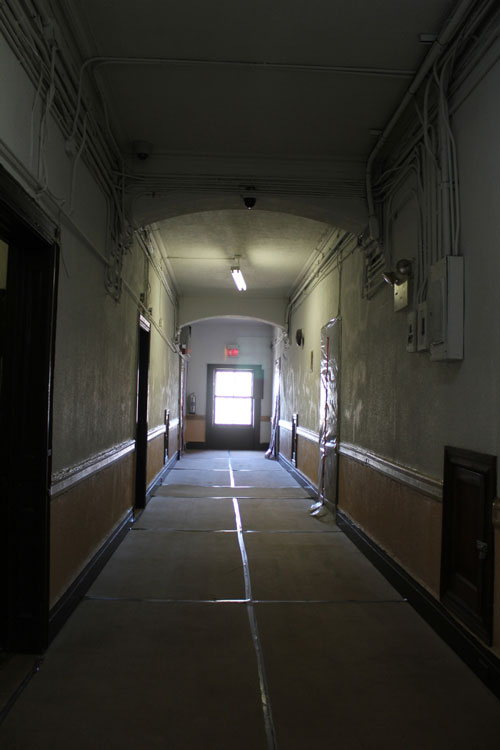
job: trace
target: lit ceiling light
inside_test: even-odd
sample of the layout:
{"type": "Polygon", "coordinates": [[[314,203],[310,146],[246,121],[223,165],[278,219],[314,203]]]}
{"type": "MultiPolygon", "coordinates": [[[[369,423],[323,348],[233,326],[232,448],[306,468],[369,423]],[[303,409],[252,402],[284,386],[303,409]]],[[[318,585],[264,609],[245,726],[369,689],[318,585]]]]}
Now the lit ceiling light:
{"type": "Polygon", "coordinates": [[[247,287],[242,273],[239,266],[239,256],[235,256],[235,265],[231,267],[231,274],[238,291],[245,291],[247,287]]]}

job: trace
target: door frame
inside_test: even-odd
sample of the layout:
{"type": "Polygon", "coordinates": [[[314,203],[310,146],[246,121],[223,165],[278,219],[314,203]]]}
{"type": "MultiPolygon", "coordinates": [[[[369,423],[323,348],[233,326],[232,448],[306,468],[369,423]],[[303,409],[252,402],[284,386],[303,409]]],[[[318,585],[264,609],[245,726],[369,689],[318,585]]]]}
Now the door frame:
{"type": "Polygon", "coordinates": [[[225,364],[217,365],[209,364],[207,367],[207,389],[206,412],[206,444],[207,448],[216,447],[230,447],[231,439],[230,430],[233,430],[239,426],[229,425],[225,431],[226,439],[217,438],[215,431],[222,428],[213,426],[214,382],[214,373],[218,370],[231,370],[252,371],[253,375],[253,427],[247,429],[252,430],[251,445],[250,450],[259,450],[261,446],[260,439],[261,403],[263,396],[263,369],[261,365],[247,365],[225,364]]]}
{"type": "Polygon", "coordinates": [[[52,426],[56,312],[59,256],[58,229],[4,169],[0,167],[0,235],[9,247],[9,262],[8,267],[6,360],[4,372],[0,461],[4,461],[0,506],[2,511],[1,560],[4,573],[2,597],[6,605],[0,621],[1,646],[7,650],[28,653],[39,653],[47,647],[49,639],[50,535],[50,487],[52,468],[52,426]]]}

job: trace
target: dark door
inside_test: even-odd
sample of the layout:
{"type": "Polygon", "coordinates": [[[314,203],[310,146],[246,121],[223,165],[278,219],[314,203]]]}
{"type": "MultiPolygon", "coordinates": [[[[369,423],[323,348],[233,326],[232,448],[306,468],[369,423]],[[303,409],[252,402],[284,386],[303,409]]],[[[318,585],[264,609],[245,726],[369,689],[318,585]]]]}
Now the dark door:
{"type": "Polygon", "coordinates": [[[260,448],[260,427],[261,401],[263,394],[263,372],[260,366],[208,365],[207,373],[206,443],[208,448],[216,449],[227,448],[237,450],[253,450],[260,448]]]}
{"type": "Polygon", "coordinates": [[[496,489],[496,457],[448,447],[445,450],[442,559],[441,597],[444,604],[473,631],[489,644],[491,639],[493,608],[493,540],[492,507],[496,489]]]}
{"type": "Polygon", "coordinates": [[[135,508],[140,509],[145,508],[147,484],[147,449],[148,427],[148,399],[149,377],[150,341],[150,323],[141,316],[139,322],[138,362],[137,383],[136,428],[135,475],[135,508]]]}
{"type": "MultiPolygon", "coordinates": [[[[38,212],[15,184],[9,186],[8,194],[2,192],[6,177],[0,174],[0,287],[0,480],[2,589],[1,645],[8,650],[35,653],[43,650],[48,643],[49,599],[49,486],[51,471],[51,414],[56,285],[57,279],[57,247],[27,223],[38,212]]],[[[47,227],[47,234],[55,235],[54,227],[47,227]]],[[[42,229],[43,218],[35,222],[42,229]]]]}

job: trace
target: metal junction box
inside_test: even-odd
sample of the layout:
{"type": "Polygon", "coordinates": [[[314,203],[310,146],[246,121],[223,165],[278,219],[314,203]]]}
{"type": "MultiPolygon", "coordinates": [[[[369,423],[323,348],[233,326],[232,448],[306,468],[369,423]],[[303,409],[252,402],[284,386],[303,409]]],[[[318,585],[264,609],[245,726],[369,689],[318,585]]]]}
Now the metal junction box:
{"type": "Polygon", "coordinates": [[[463,256],[446,256],[430,267],[429,283],[427,299],[428,337],[431,361],[454,360],[463,360],[464,300],[464,273],[463,256]]]}

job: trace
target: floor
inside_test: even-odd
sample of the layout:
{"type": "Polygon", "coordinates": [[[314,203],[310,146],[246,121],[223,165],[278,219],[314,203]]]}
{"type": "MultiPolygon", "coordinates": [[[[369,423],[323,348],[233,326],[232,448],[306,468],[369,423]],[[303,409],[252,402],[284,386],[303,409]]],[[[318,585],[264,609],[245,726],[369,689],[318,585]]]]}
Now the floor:
{"type": "Polygon", "coordinates": [[[27,662],[28,680],[0,728],[0,747],[9,750],[123,749],[222,750],[329,750],[498,749],[500,742],[500,703],[435,634],[338,529],[330,515],[311,516],[311,498],[280,465],[254,452],[188,452],[171,472],[47,652],[39,669],[30,680],[33,664],[27,662]]]}

